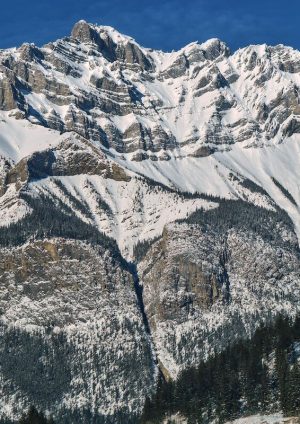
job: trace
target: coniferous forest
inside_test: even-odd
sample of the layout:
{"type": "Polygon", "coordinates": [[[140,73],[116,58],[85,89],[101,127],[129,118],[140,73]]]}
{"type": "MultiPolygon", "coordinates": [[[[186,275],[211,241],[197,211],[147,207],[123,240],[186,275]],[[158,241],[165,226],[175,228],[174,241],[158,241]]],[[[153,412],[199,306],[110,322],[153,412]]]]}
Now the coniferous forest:
{"type": "MultiPolygon", "coordinates": [[[[216,354],[207,361],[202,363],[196,368],[191,368],[182,372],[176,381],[166,381],[162,374],[159,379],[156,392],[152,398],[146,400],[142,417],[134,417],[128,424],[160,424],[164,422],[172,424],[172,415],[179,414],[187,419],[189,424],[209,424],[213,422],[220,424],[244,416],[259,414],[266,414],[281,411],[284,416],[300,416],[300,316],[293,321],[280,316],[273,325],[266,325],[259,328],[251,339],[241,340],[222,352],[216,354]]],[[[54,423],[53,418],[48,418],[32,406],[19,420],[18,424],[41,424],[54,423]]],[[[87,421],[95,424],[107,422],[104,418],[86,416],[87,421]]],[[[127,424],[127,418],[115,417],[115,422],[127,424]]],[[[3,424],[14,424],[9,421],[2,421],[3,424]]],[[[80,415],[79,422],[83,419],[80,415]]]]}
{"type": "Polygon", "coordinates": [[[20,419],[19,424],[54,424],[54,422],[52,418],[47,419],[44,415],[43,413],[37,411],[35,407],[31,406],[27,414],[23,414],[25,415],[20,419]]]}
{"type": "Polygon", "coordinates": [[[273,326],[263,326],[258,329],[251,340],[243,340],[210,358],[207,362],[202,362],[197,368],[193,368],[183,371],[176,382],[166,382],[162,376],[158,384],[157,392],[152,399],[147,399],[141,423],[161,423],[163,419],[178,413],[187,418],[189,424],[207,424],[216,419],[219,424],[240,417],[260,413],[264,414],[280,411],[286,416],[300,416],[300,316],[292,323],[287,319],[280,317],[273,326]]]}
{"type": "MultiPolygon", "coordinates": [[[[17,424],[55,424],[54,420],[51,417],[49,418],[46,417],[43,412],[39,412],[34,406],[30,406],[27,412],[23,414],[19,421],[18,419],[17,424]]],[[[16,424],[15,422],[8,420],[0,420],[0,424],[16,424]]]]}

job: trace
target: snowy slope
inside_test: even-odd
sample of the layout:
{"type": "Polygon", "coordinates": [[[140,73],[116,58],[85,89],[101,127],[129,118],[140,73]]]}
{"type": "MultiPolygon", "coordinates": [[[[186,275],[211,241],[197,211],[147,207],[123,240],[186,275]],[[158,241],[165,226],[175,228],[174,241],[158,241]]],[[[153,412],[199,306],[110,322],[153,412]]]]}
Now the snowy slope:
{"type": "MultiPolygon", "coordinates": [[[[118,159],[118,163],[137,173],[144,175],[165,185],[184,191],[211,194],[219,197],[230,198],[243,197],[246,193],[235,180],[230,178],[230,174],[240,175],[254,182],[264,189],[277,205],[287,212],[294,223],[296,232],[300,241],[300,170],[299,166],[300,154],[300,136],[295,135],[284,143],[272,146],[254,147],[244,148],[239,145],[233,146],[229,152],[218,152],[208,157],[200,158],[179,158],[172,155],[170,160],[166,162],[154,162],[147,160],[140,162],[132,162],[118,159]],[[290,200],[274,182],[272,178],[279,182],[291,195],[294,202],[290,200]]],[[[250,198],[248,192],[248,199],[255,204],[259,204],[258,196],[254,193],[250,198]]]]}
{"type": "MultiPolygon", "coordinates": [[[[94,225],[101,231],[116,240],[124,256],[128,258],[132,258],[132,249],[138,241],[155,238],[161,234],[165,225],[173,220],[184,218],[199,208],[208,209],[217,205],[202,199],[183,199],[179,194],[165,191],[159,187],[155,192],[142,179],[132,178],[129,183],[116,181],[98,176],[81,175],[77,176],[59,177],[59,181],[71,195],[88,209],[89,218],[79,210],[75,211],[81,219],[94,225]]],[[[60,187],[56,185],[57,177],[53,180],[47,179],[31,183],[30,188],[33,192],[50,194],[64,200],[66,204],[74,208],[72,201],[68,199],[68,195],[62,192],[60,187]]]]}
{"type": "Polygon", "coordinates": [[[43,150],[49,147],[54,146],[59,143],[63,139],[57,131],[32,124],[26,120],[16,120],[11,113],[0,111],[0,156],[17,163],[23,158],[37,151],[43,150]]]}
{"type": "Polygon", "coordinates": [[[283,423],[290,424],[296,424],[299,422],[299,418],[295,417],[285,418],[280,414],[277,414],[273,415],[255,415],[243,418],[228,422],[225,424],[285,424],[283,423]]]}

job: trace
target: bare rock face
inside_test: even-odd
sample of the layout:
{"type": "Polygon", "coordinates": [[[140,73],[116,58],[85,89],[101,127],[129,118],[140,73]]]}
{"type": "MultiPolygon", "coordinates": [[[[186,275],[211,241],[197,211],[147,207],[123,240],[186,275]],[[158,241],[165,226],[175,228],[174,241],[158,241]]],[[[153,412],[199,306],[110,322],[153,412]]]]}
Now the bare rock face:
{"type": "Polygon", "coordinates": [[[0,196],[1,196],[5,193],[6,189],[6,182],[7,174],[11,168],[11,163],[3,158],[0,158],[0,196]]]}
{"type": "Polygon", "coordinates": [[[226,57],[230,56],[230,51],[228,47],[227,47],[225,43],[218,39],[211,39],[206,43],[206,47],[204,51],[204,53],[205,57],[209,60],[214,60],[220,57],[220,56],[224,56],[226,57]]]}
{"type": "Polygon", "coordinates": [[[0,106],[2,110],[9,110],[13,109],[17,107],[17,92],[12,81],[11,82],[9,78],[2,78],[4,79],[0,79],[0,106]]]}
{"type": "Polygon", "coordinates": [[[36,61],[40,61],[44,59],[43,53],[42,53],[41,49],[40,49],[33,44],[24,43],[20,48],[20,57],[23,61],[28,62],[36,60],[36,61]]]}
{"type": "Polygon", "coordinates": [[[80,21],[73,27],[71,36],[82,43],[91,43],[96,45],[99,50],[109,61],[113,62],[117,60],[128,65],[139,65],[143,69],[147,70],[151,68],[151,64],[142,51],[137,45],[129,41],[124,44],[117,45],[112,39],[107,32],[98,30],[98,28],[84,21],[80,21]]]}
{"type": "Polygon", "coordinates": [[[96,31],[86,22],[82,20],[75,24],[75,25],[72,30],[71,35],[74,38],[83,43],[95,43],[99,42],[100,38],[96,31]]]}
{"type": "MultiPolygon", "coordinates": [[[[168,226],[164,231],[162,238],[155,246],[151,252],[151,260],[155,265],[150,269],[146,268],[145,274],[140,274],[145,288],[145,300],[149,317],[154,317],[160,320],[174,320],[178,321],[185,320],[189,315],[193,313],[194,308],[199,308],[205,310],[212,306],[215,301],[221,298],[225,301],[228,296],[227,290],[230,288],[223,287],[224,278],[222,266],[216,259],[213,265],[211,260],[208,261],[209,265],[208,270],[193,261],[195,260],[194,251],[191,256],[178,254],[178,249],[173,251],[172,242],[179,234],[172,234],[173,228],[168,226]],[[158,296],[159,303],[156,298],[149,302],[147,296],[148,288],[155,293],[163,293],[162,297],[158,296]]],[[[193,233],[193,228],[189,232],[186,227],[185,237],[191,237],[193,233]]]]}
{"type": "Polygon", "coordinates": [[[201,146],[200,148],[196,149],[197,150],[192,153],[192,156],[197,157],[206,157],[213,153],[213,149],[207,146],[201,146]]]}

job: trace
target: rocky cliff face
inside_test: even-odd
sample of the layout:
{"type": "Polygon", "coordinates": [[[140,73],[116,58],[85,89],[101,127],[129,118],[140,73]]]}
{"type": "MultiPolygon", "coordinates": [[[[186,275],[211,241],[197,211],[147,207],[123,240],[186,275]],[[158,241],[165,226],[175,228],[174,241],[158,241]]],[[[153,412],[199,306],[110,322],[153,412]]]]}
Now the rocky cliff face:
{"type": "Polygon", "coordinates": [[[250,46],[232,54],[224,43],[217,39],[191,44],[177,52],[165,53],[141,47],[132,39],[109,27],[97,26],[80,21],[74,27],[70,36],[42,47],[26,44],[19,48],[0,51],[0,350],[0,418],[17,419],[28,405],[33,404],[62,423],[137,423],[146,399],[155,392],[158,374],[172,380],[185,368],[196,364],[240,338],[251,337],[260,323],[273,321],[278,314],[294,316],[299,312],[300,266],[299,255],[300,217],[299,118],[300,52],[284,46],[250,46]]]}
{"type": "Polygon", "coordinates": [[[73,28],[71,36],[39,48],[30,44],[24,44],[20,48],[2,51],[0,55],[0,106],[2,110],[14,110],[15,116],[62,132],[74,131],[82,136],[122,153],[133,153],[140,150],[145,152],[143,156],[132,155],[138,160],[150,157],[163,159],[164,155],[156,153],[181,147],[184,155],[204,156],[216,150],[222,150],[237,142],[252,144],[276,143],[300,131],[298,74],[300,65],[300,57],[298,52],[286,47],[251,46],[231,54],[227,46],[219,40],[213,39],[203,44],[193,43],[178,52],[166,53],[143,48],[130,38],[122,35],[110,27],[99,27],[80,21],[73,28]]]}
{"type": "Polygon", "coordinates": [[[145,309],[153,332],[152,336],[158,349],[158,359],[166,378],[176,378],[179,371],[183,368],[197,364],[200,357],[206,357],[238,339],[241,334],[251,336],[260,322],[268,322],[276,315],[281,313],[287,308],[291,314],[297,314],[300,291],[299,253],[297,241],[287,223],[283,224],[278,213],[266,211],[262,213],[259,209],[239,201],[221,201],[218,208],[205,212],[197,212],[186,221],[166,226],[161,238],[151,246],[139,264],[138,268],[143,287],[145,309]],[[251,216],[257,216],[255,227],[251,225],[251,216]]]}

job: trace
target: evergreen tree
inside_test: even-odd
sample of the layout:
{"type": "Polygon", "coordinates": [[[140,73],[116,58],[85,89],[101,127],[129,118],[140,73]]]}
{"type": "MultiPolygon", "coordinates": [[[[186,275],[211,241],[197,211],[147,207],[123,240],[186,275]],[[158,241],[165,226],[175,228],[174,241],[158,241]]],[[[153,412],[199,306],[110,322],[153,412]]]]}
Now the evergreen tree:
{"type": "Polygon", "coordinates": [[[288,374],[285,390],[286,390],[286,410],[288,414],[300,416],[300,366],[297,361],[292,367],[288,374]]]}
{"type": "Polygon", "coordinates": [[[279,396],[280,403],[282,411],[286,414],[288,412],[288,408],[287,385],[287,381],[289,377],[288,374],[289,373],[287,361],[287,356],[281,344],[276,348],[275,358],[275,362],[277,379],[278,384],[279,396]]]}
{"type": "Polygon", "coordinates": [[[37,411],[37,409],[33,406],[32,405],[29,409],[28,413],[22,417],[19,421],[19,424],[54,424],[54,422],[52,418],[49,419],[49,420],[45,417],[43,413],[37,411]]]}

